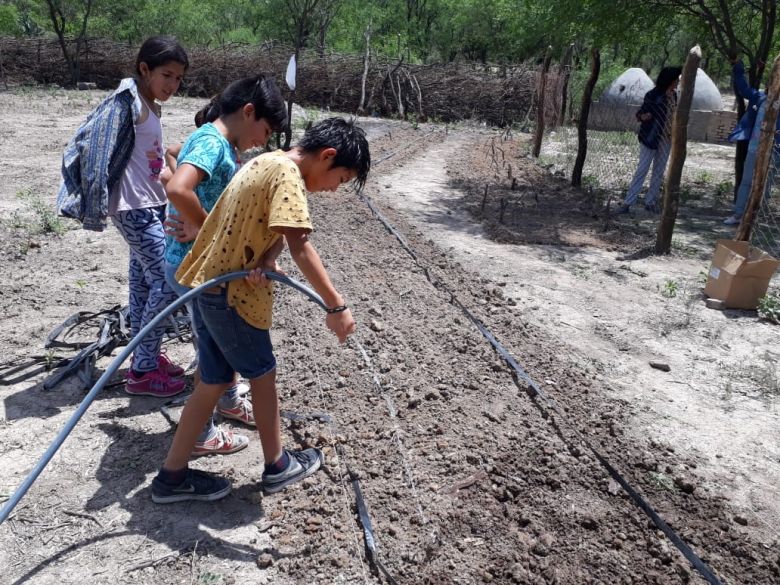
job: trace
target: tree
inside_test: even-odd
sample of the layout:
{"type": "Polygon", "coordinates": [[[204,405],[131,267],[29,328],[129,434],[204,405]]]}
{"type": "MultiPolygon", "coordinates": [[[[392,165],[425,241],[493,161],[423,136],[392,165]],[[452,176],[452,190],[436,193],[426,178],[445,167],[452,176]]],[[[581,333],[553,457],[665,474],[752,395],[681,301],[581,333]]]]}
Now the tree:
{"type": "MultiPolygon", "coordinates": [[[[293,43],[296,63],[300,69],[301,51],[311,44],[311,39],[315,31],[323,42],[338,6],[340,0],[282,0],[282,4],[285,10],[284,27],[287,34],[287,40],[293,43]]],[[[293,89],[288,100],[288,127],[285,133],[285,149],[289,148],[292,134],[291,124],[292,114],[292,107],[295,91],[293,89]]],[[[324,53],[324,46],[320,49],[324,53]]]]}
{"type": "Polygon", "coordinates": [[[726,59],[736,58],[741,52],[749,61],[748,74],[751,85],[756,87],[763,77],[767,59],[772,48],[777,15],[776,0],[650,0],[650,4],[673,10],[682,16],[702,22],[707,26],[715,49],[726,59]]]}
{"type": "Polygon", "coordinates": [[[18,9],[13,4],[0,4],[0,35],[5,36],[19,36],[22,32],[19,22],[20,22],[20,15],[18,9]]]}
{"type": "MultiPolygon", "coordinates": [[[[650,4],[676,11],[680,15],[706,24],[715,48],[723,57],[729,60],[736,59],[740,53],[746,57],[749,64],[747,73],[750,85],[755,88],[759,86],[764,75],[766,62],[773,47],[773,39],[777,16],[777,0],[650,0],[650,4]]],[[[735,160],[735,195],[743,173],[744,161],[747,154],[747,141],[738,142],[735,160]]],[[[742,98],[738,95],[737,104],[739,117],[744,114],[746,107],[742,98]]]]}
{"type": "Polygon", "coordinates": [[[44,0],[52,24],[60,45],[73,85],[77,84],[80,79],[80,52],[86,40],[88,22],[92,11],[95,6],[96,0],[44,0]],[[75,47],[71,50],[68,46],[66,35],[73,34],[75,47]]]}

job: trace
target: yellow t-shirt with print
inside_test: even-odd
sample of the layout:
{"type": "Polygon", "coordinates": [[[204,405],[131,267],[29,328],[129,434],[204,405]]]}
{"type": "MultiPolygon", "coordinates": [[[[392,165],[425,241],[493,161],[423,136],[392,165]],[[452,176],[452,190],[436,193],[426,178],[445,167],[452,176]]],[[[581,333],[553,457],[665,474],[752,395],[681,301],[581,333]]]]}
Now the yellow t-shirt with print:
{"type": "MultiPolygon", "coordinates": [[[[312,230],[303,178],[297,165],[280,150],[256,157],[237,172],[206,219],[192,248],[175,274],[179,284],[194,288],[213,278],[231,272],[256,268],[265,253],[282,237],[274,228],[291,227],[312,230]]],[[[256,328],[269,329],[272,323],[273,283],[265,287],[254,287],[242,279],[229,282],[227,296],[229,305],[235,308],[242,318],[256,328]]]]}

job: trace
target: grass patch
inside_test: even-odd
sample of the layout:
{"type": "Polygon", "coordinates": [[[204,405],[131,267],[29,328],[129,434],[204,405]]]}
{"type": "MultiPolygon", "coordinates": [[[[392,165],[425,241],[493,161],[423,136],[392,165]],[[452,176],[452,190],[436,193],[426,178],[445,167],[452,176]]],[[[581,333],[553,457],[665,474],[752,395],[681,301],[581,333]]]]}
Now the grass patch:
{"type": "Polygon", "coordinates": [[[14,212],[12,218],[13,227],[22,229],[31,234],[50,234],[61,235],[70,229],[70,225],[65,219],[58,216],[55,207],[42,200],[40,195],[29,189],[17,191],[16,195],[21,204],[21,209],[14,212]]]}

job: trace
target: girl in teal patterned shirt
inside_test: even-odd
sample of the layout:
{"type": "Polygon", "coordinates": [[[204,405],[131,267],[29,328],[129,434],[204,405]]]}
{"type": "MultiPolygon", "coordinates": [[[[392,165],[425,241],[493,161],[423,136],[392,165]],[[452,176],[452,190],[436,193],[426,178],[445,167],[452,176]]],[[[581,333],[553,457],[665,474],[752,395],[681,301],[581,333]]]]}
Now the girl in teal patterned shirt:
{"type": "MultiPolygon", "coordinates": [[[[186,141],[178,154],[176,170],[166,186],[169,202],[168,211],[165,265],[165,276],[169,285],[181,296],[190,290],[175,281],[175,273],[191,247],[202,224],[240,165],[239,152],[265,145],[272,133],[283,130],[286,124],[286,109],[282,95],[273,80],[261,74],[234,82],[197,114],[195,120],[198,129],[186,141]]],[[[218,428],[211,417],[198,439],[193,452],[194,456],[216,453],[232,453],[246,447],[249,438],[218,428]]],[[[216,411],[224,417],[239,420],[250,425],[255,424],[251,405],[234,384],[220,399],[216,411]]],[[[203,326],[195,303],[190,303],[194,334],[203,326]]]]}

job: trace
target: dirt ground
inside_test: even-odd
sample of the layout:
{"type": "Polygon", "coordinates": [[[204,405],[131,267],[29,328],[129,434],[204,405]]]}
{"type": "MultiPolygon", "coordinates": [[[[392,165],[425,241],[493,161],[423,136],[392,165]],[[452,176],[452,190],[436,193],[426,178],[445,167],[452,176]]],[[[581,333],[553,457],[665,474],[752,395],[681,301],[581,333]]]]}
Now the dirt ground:
{"type": "MultiPolygon", "coordinates": [[[[653,242],[653,217],[642,213],[612,221],[586,196],[528,161],[524,136],[505,138],[483,129],[365,120],[375,163],[366,191],[415,251],[418,265],[351,192],[311,196],[315,243],[359,322],[355,341],[342,347],[326,332],[320,312],[296,292],[281,290],[273,328],[283,409],[301,415],[328,414],[333,420],[284,421],[283,432],[288,445],[322,445],[327,457],[325,470],[280,494],[260,496],[261,451],[256,437],[242,453],[197,460],[192,466],[225,474],[233,480],[234,494],[220,502],[156,506],[150,501],[149,486],[173,434],[155,398],[129,397],[119,385],[104,390],[0,532],[2,583],[279,583],[379,583],[365,555],[348,468],[358,475],[372,519],[381,561],[398,583],[703,583],[699,575],[626,496],[587,450],[572,440],[572,428],[587,436],[726,583],[780,583],[780,465],[778,328],[757,320],[754,312],[706,310],[699,291],[714,239],[728,234],[717,223],[727,204],[705,193],[684,207],[672,257],[657,258],[641,252],[653,242]],[[543,414],[451,299],[450,292],[473,311],[565,411],[565,420],[543,414]],[[505,152],[504,166],[491,157],[496,140],[505,152]],[[668,363],[669,373],[650,368],[650,360],[668,363]],[[513,191],[505,162],[517,180],[513,191]]],[[[2,182],[0,186],[0,352],[5,363],[41,352],[48,331],[73,312],[106,308],[125,301],[127,249],[116,231],[39,233],[35,221],[61,226],[46,213],[57,189],[62,147],[102,93],[35,89],[0,93],[2,182]]],[[[40,377],[0,389],[0,494],[7,497],[24,478],[86,393],[74,379],[44,392],[40,377]]],[[[174,98],[163,112],[166,141],[180,141],[190,132],[199,100],[174,98]]],[[[193,358],[190,345],[173,342],[168,352],[182,364],[193,358]]]]}

